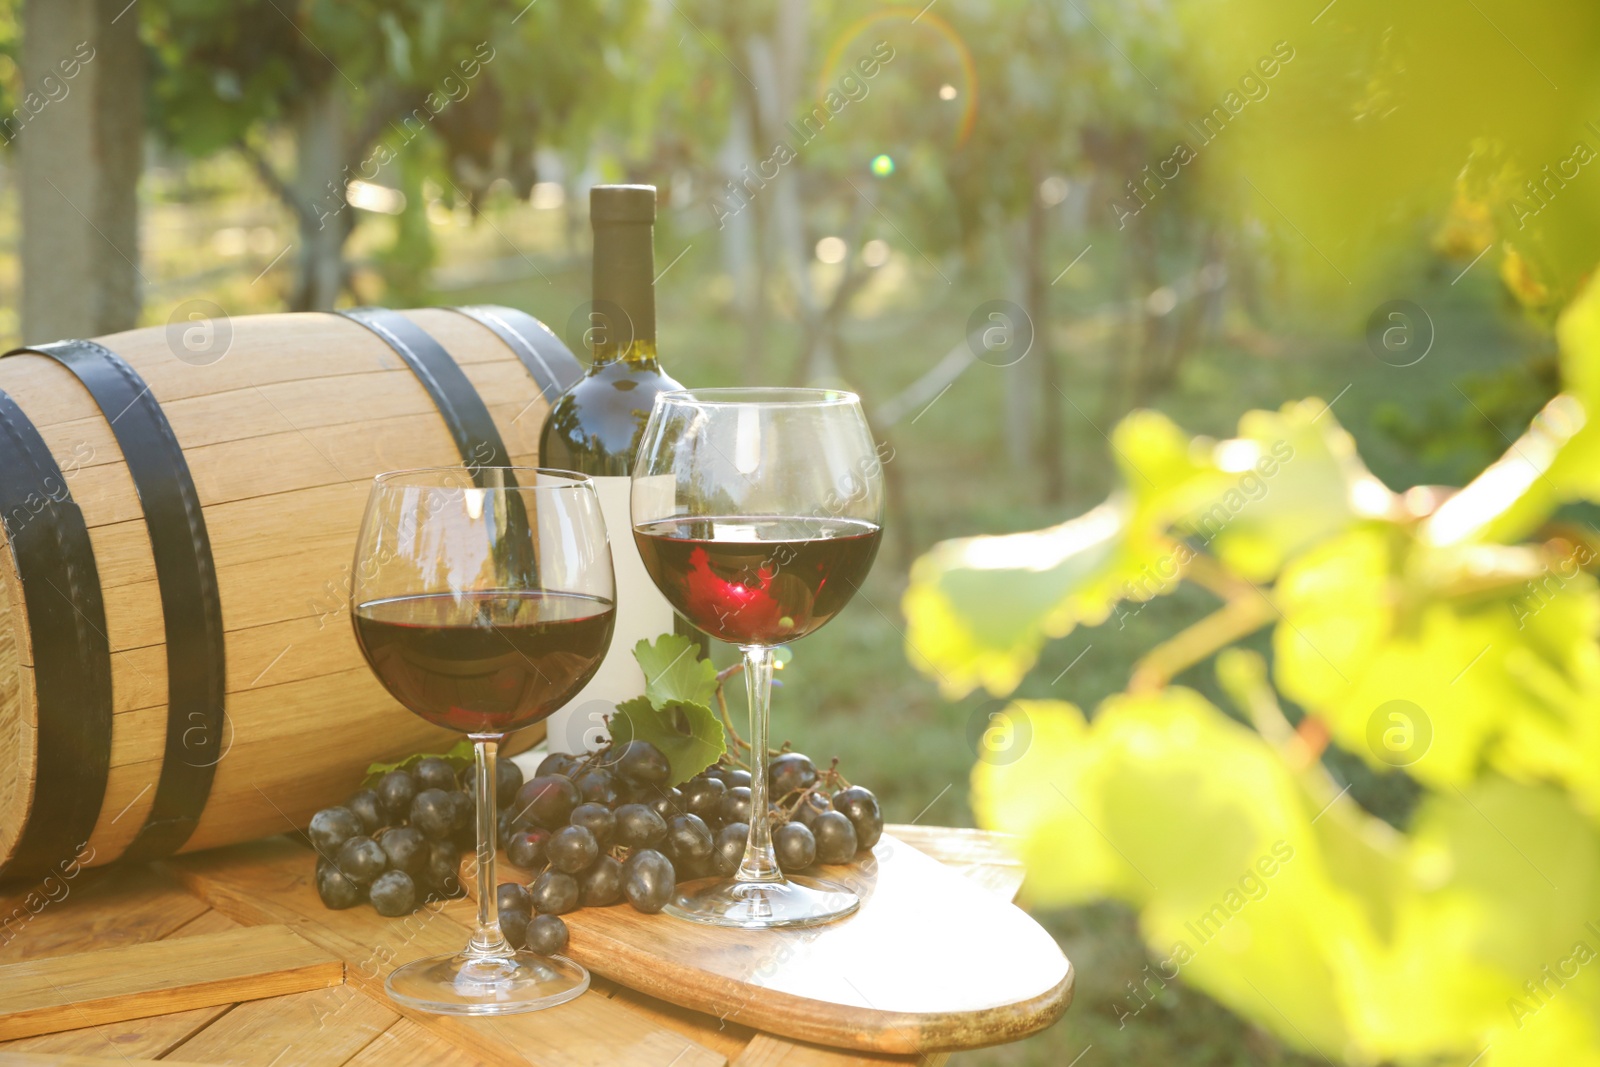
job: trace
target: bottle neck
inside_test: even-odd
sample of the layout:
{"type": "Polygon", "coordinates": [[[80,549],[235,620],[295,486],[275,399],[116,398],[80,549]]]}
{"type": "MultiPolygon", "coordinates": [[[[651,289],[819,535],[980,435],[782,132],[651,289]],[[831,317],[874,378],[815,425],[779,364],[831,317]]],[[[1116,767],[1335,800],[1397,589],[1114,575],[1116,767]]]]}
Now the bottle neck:
{"type": "Polygon", "coordinates": [[[654,283],[653,224],[646,222],[605,222],[595,222],[592,293],[589,339],[594,368],[621,362],[638,369],[659,369],[656,351],[656,325],[654,283]]]}

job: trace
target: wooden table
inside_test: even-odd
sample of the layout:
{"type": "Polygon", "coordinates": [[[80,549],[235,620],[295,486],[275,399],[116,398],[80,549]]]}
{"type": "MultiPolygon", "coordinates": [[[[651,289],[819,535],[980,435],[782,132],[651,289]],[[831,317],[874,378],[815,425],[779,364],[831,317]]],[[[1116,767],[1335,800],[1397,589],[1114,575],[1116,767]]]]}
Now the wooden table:
{"type": "MultiPolygon", "coordinates": [[[[464,1020],[402,1015],[382,994],[381,977],[366,978],[352,948],[344,953],[344,981],[324,988],[41,1034],[0,1043],[0,1067],[25,1064],[112,1065],[159,1061],[176,1064],[233,1064],[257,1067],[460,1067],[487,1062],[524,1062],[549,1067],[845,1067],[870,1064],[943,1065],[945,1054],[894,1056],[846,1052],[792,1041],[661,1002],[596,975],[589,995],[561,1007],[516,1018],[515,1042],[501,1020],[464,1020]]],[[[180,860],[175,864],[84,871],[26,920],[0,927],[0,965],[235,930],[241,925],[185,887],[180,860]]],[[[889,832],[1009,900],[1020,888],[1024,871],[1000,837],[983,831],[895,826],[889,832]]],[[[471,902],[461,901],[446,914],[456,943],[464,943],[471,902]]],[[[0,918],[24,903],[23,894],[0,897],[0,918]]]]}

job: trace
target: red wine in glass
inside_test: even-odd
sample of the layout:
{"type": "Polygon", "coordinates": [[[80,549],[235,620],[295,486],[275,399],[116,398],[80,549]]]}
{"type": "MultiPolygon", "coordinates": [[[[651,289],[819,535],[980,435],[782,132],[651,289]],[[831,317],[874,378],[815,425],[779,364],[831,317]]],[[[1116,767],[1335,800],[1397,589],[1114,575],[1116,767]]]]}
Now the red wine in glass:
{"type": "Polygon", "coordinates": [[[356,635],[374,672],[389,691],[415,714],[446,729],[473,734],[505,734],[546,718],[572,698],[594,675],[608,649],[616,612],[610,600],[589,595],[547,591],[489,590],[400,596],[357,604],[354,614],[356,635]]]}
{"type": "Polygon", "coordinates": [[[769,517],[680,517],[640,524],[633,530],[646,570],[674,608],[696,627],[715,638],[740,646],[781,644],[803,637],[826,623],[847,604],[870,569],[881,539],[881,528],[871,521],[843,518],[769,517]]]}
{"type": "MultiPolygon", "coordinates": [[[[588,970],[563,955],[546,956],[511,945],[500,925],[495,864],[497,752],[509,733],[555,714],[597,673],[608,651],[615,623],[616,584],[600,500],[592,482],[582,475],[544,468],[452,467],[389,472],[374,478],[355,551],[350,596],[352,624],[358,645],[379,682],[402,706],[430,723],[469,735],[474,753],[477,920],[469,943],[457,954],[423,956],[393,970],[384,981],[389,997],[413,1010],[452,1015],[499,1015],[552,1007],[581,995],[591,983],[588,970]]],[[[391,751],[392,739],[375,738],[373,752],[391,751]]]]}
{"type": "MultiPolygon", "coordinates": [[[[631,490],[631,524],[642,561],[652,580],[679,614],[704,633],[740,647],[751,716],[749,739],[752,811],[765,812],[768,806],[768,744],[775,649],[810,635],[840,613],[858,591],[879,549],[884,500],[882,463],[856,395],[835,389],[759,389],[680,390],[658,395],[641,442],[631,490]]],[[[844,886],[809,874],[784,875],[777,862],[769,819],[751,819],[743,858],[733,876],[682,883],[664,909],[670,915],[710,925],[755,929],[807,927],[844,918],[860,907],[860,897],[844,886]]]]}

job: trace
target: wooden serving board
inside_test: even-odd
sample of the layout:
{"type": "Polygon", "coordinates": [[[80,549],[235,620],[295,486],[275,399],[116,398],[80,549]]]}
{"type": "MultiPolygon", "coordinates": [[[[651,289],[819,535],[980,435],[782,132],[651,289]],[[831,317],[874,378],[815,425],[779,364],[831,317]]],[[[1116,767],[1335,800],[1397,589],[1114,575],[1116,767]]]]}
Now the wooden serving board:
{"type": "MultiPolygon", "coordinates": [[[[1073,992],[1074,970],[1051,936],[1022,910],[896,837],[886,834],[869,856],[852,865],[819,868],[820,876],[852,887],[864,900],[856,915],[825,926],[796,930],[752,931],[705,926],[662,915],[643,915],[627,905],[582,909],[565,917],[572,933],[569,955],[594,972],[654,997],[761,1030],[831,1046],[896,1053],[962,1049],[1015,1041],[1050,1026],[1067,1010],[1073,992]]],[[[517,869],[505,866],[500,880],[511,880],[517,869]]]]}

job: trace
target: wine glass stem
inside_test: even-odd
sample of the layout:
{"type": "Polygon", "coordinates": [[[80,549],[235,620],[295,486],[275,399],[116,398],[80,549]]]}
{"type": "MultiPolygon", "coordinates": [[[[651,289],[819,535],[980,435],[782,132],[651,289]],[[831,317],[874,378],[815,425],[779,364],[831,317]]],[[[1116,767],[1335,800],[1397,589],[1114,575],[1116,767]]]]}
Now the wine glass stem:
{"type": "Polygon", "coordinates": [[[476,873],[478,892],[478,925],[468,949],[469,954],[480,956],[508,955],[511,950],[502,933],[498,920],[496,868],[497,810],[496,799],[498,738],[475,738],[476,842],[476,873]]]}
{"type": "Polygon", "coordinates": [[[751,723],[752,769],[750,830],[746,851],[736,877],[741,882],[783,882],[772,843],[770,822],[767,816],[769,803],[767,774],[771,684],[773,673],[773,649],[763,646],[742,646],[751,723]]]}

